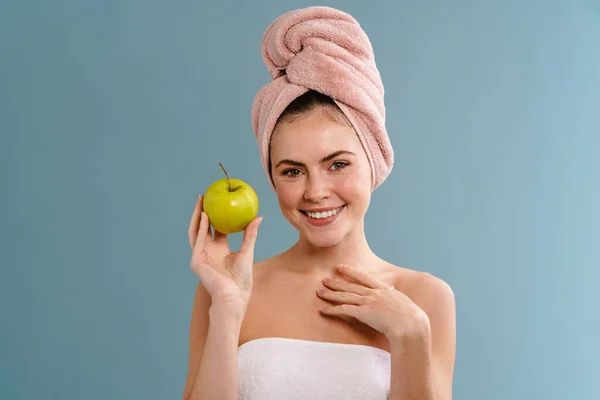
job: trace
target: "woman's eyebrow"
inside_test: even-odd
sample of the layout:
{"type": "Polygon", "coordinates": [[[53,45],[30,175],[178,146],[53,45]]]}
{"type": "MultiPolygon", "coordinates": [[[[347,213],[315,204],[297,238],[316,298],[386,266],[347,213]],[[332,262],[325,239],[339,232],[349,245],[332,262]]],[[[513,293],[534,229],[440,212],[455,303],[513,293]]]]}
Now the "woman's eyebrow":
{"type": "MultiPolygon", "coordinates": [[[[344,154],[356,155],[356,154],[350,151],[344,150],[338,150],[324,157],[320,162],[323,163],[329,161],[338,156],[344,154]]],[[[284,159],[280,161],[279,161],[275,167],[276,168],[283,164],[288,164],[294,166],[302,167],[306,166],[303,163],[289,159],[284,159]]]]}

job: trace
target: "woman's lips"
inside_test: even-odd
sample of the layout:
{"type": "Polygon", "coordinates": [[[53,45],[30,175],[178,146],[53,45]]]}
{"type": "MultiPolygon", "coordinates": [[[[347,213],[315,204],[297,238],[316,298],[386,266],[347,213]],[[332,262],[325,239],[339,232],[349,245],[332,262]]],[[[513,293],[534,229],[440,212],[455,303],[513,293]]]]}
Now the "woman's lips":
{"type": "Polygon", "coordinates": [[[324,226],[329,224],[335,221],[340,214],[343,213],[346,208],[345,204],[337,213],[329,217],[317,219],[316,218],[312,218],[307,215],[305,211],[301,211],[301,212],[311,225],[316,226],[324,226]]]}

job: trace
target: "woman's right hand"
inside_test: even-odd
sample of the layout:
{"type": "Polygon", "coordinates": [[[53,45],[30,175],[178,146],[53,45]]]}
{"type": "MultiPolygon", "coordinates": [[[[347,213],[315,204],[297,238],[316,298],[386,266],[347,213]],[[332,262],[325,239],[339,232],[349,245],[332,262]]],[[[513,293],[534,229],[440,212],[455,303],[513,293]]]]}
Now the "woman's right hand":
{"type": "Polygon", "coordinates": [[[252,291],[254,250],[259,226],[262,221],[262,217],[255,218],[245,229],[240,251],[232,252],[229,248],[227,235],[214,230],[214,239],[211,232],[211,228],[208,216],[203,210],[203,195],[199,195],[190,223],[188,233],[189,241],[192,253],[190,266],[193,272],[197,275],[211,297],[213,306],[240,307],[245,311],[252,291]]]}

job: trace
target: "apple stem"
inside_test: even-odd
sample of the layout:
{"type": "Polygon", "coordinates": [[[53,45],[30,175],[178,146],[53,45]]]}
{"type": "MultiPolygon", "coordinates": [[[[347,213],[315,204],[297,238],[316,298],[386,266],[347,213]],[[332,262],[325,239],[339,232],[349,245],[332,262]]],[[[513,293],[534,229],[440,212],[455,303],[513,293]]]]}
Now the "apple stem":
{"type": "Polygon", "coordinates": [[[229,186],[229,191],[232,192],[230,179],[225,169],[221,163],[220,161],[219,163],[220,167],[221,167],[225,174],[227,178],[229,186]]]}

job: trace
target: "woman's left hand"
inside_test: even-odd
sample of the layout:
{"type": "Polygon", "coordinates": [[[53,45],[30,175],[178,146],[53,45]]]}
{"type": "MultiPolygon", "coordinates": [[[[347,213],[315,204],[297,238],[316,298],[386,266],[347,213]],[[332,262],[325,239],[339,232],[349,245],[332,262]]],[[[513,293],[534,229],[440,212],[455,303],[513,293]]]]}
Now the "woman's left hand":
{"type": "Polygon", "coordinates": [[[322,308],[321,312],[325,315],[333,316],[340,315],[353,317],[365,324],[382,333],[389,339],[396,339],[424,333],[429,325],[429,319],[424,311],[402,292],[368,274],[344,265],[338,265],[338,269],[343,275],[352,279],[355,283],[339,280],[326,279],[322,282],[326,287],[317,291],[317,295],[323,299],[342,304],[322,308]]]}

